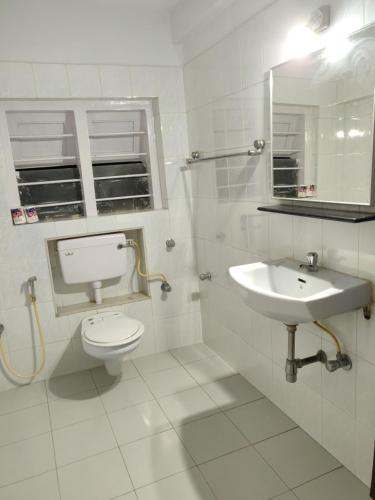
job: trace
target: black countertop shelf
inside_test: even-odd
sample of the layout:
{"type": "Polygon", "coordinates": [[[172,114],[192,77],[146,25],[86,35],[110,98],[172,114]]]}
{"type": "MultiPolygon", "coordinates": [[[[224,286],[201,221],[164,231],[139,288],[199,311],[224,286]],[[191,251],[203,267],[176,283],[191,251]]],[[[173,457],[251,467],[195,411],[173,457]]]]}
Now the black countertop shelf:
{"type": "Polygon", "coordinates": [[[292,205],[271,205],[267,206],[259,206],[257,210],[266,212],[291,215],[304,217],[315,218],[352,223],[357,223],[375,220],[375,213],[369,213],[357,211],[340,210],[327,208],[317,208],[309,206],[305,207],[292,205]]]}

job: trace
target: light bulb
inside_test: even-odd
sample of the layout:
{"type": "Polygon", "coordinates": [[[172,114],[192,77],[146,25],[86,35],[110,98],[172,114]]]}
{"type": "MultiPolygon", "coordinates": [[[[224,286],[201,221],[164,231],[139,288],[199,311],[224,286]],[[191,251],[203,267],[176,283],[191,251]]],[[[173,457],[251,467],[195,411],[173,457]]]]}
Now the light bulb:
{"type": "Polygon", "coordinates": [[[297,26],[290,31],[287,38],[285,49],[287,58],[299,58],[303,57],[317,48],[317,42],[318,38],[316,34],[309,28],[301,25],[302,26],[297,26]]]}

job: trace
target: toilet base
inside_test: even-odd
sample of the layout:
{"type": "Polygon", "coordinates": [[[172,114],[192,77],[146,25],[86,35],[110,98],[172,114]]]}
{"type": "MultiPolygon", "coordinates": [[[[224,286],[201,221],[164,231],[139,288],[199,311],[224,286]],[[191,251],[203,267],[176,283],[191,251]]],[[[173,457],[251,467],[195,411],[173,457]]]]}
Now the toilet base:
{"type": "Polygon", "coordinates": [[[121,375],[122,369],[123,357],[117,357],[117,358],[105,360],[104,364],[107,371],[109,375],[116,377],[120,375],[121,375]]]}

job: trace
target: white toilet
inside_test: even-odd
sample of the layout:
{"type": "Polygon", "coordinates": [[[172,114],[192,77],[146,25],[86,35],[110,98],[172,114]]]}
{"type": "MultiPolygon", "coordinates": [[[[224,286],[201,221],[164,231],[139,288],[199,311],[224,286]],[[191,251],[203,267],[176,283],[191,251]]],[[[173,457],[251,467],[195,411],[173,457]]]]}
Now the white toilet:
{"type": "Polygon", "coordinates": [[[144,325],[140,322],[127,316],[121,312],[105,312],[85,318],[82,322],[81,327],[81,336],[83,347],[85,352],[93,357],[104,360],[105,365],[107,370],[110,375],[116,376],[121,373],[121,367],[124,355],[132,351],[139,345],[144,329],[144,325]]]}
{"type": "MultiPolygon", "coordinates": [[[[119,277],[126,274],[127,269],[126,250],[126,239],[124,233],[116,233],[76,238],[58,241],[58,252],[64,281],[68,284],[91,283],[94,290],[95,303],[102,304],[101,294],[102,280],[119,277]]],[[[84,351],[95,358],[103,360],[109,374],[115,376],[120,374],[124,356],[135,349],[140,343],[145,326],[139,321],[129,317],[121,312],[104,312],[92,315],[82,320],[81,329],[81,337],[84,351]]]]}

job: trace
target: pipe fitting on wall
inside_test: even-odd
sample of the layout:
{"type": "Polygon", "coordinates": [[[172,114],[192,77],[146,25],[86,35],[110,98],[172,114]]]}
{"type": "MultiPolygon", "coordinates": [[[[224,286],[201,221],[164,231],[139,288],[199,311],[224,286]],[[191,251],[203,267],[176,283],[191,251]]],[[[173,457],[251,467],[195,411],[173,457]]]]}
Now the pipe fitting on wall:
{"type": "MultiPolygon", "coordinates": [[[[286,360],[285,368],[286,380],[290,383],[295,383],[297,379],[298,370],[305,366],[319,362],[323,364],[327,370],[332,373],[341,368],[347,371],[351,370],[352,366],[351,358],[346,354],[342,353],[338,348],[335,360],[328,360],[327,354],[323,350],[319,350],[316,355],[303,358],[295,358],[295,334],[297,330],[297,325],[286,325],[288,333],[288,356],[286,360]]],[[[329,333],[333,336],[332,332],[329,333]]],[[[327,332],[327,329],[323,330],[327,332]]]]}

